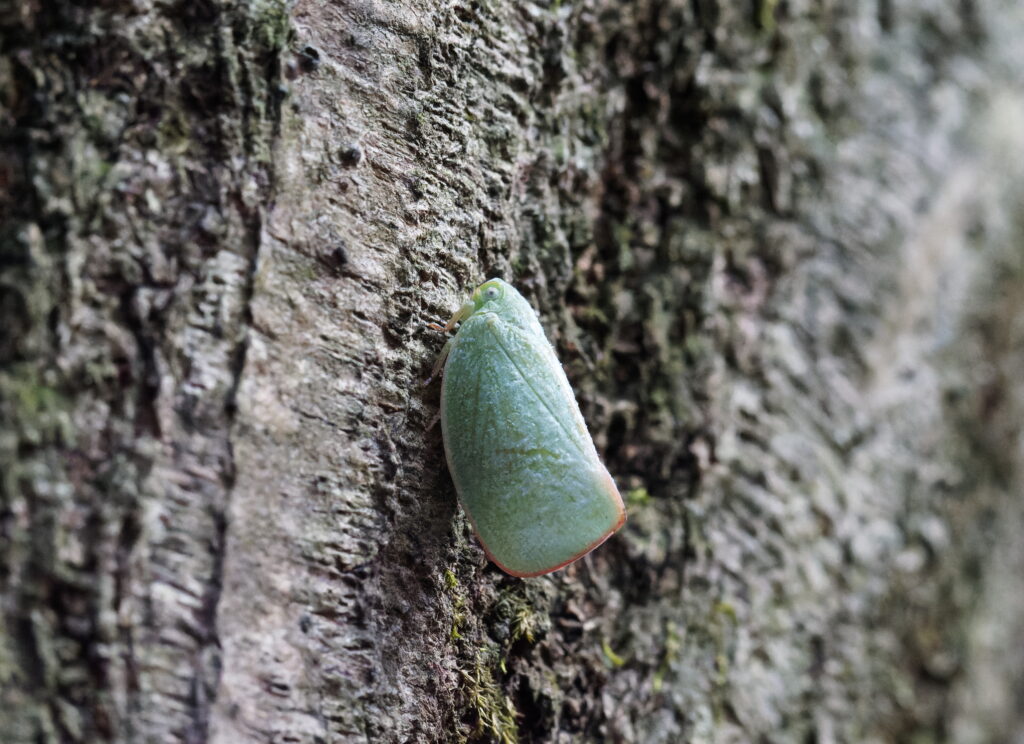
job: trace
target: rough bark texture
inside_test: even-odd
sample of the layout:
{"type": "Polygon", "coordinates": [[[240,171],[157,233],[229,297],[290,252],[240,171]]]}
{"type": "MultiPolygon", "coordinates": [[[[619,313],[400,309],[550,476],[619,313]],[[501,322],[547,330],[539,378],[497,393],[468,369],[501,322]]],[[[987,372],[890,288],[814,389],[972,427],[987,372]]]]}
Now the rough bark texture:
{"type": "Polygon", "coordinates": [[[180,2],[35,0],[1,6],[0,297],[0,731],[5,741],[357,742],[494,741],[750,742],[1024,742],[1024,211],[1023,11],[1011,0],[820,2],[475,3],[180,2]],[[434,419],[439,390],[421,386],[444,339],[425,324],[448,316],[477,282],[496,274],[513,281],[538,308],[573,382],[594,438],[630,504],[627,528],[590,557],[548,578],[512,580],[487,563],[455,501],[434,419]]]}

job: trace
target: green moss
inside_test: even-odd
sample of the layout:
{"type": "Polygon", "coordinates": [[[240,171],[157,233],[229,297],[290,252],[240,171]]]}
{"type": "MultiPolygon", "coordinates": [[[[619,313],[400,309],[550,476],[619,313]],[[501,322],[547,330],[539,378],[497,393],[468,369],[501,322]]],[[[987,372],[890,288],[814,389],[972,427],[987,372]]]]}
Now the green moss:
{"type": "Polygon", "coordinates": [[[467,618],[466,611],[466,601],[464,593],[457,578],[451,569],[445,569],[444,576],[444,586],[451,599],[452,605],[452,623],[449,634],[449,640],[453,642],[462,638],[461,631],[467,618]]]}
{"type": "Polygon", "coordinates": [[[715,604],[715,612],[726,617],[734,624],[737,622],[737,614],[734,605],[730,602],[723,600],[715,604]]]}
{"type": "Polygon", "coordinates": [[[513,619],[511,636],[514,641],[523,638],[532,644],[535,641],[540,623],[538,614],[531,612],[528,607],[523,607],[518,611],[513,619]]]}
{"type": "Polygon", "coordinates": [[[485,654],[478,654],[471,672],[462,671],[462,677],[467,686],[470,703],[477,715],[477,726],[474,732],[476,738],[487,737],[502,744],[518,744],[518,731],[515,719],[516,711],[511,701],[496,682],[485,654]]]}
{"type": "Polygon", "coordinates": [[[646,505],[650,502],[651,496],[645,487],[638,487],[627,492],[626,497],[626,501],[627,507],[640,507],[646,505]]]}
{"type": "Polygon", "coordinates": [[[453,642],[462,638],[461,632],[460,631],[466,619],[465,613],[460,606],[456,608],[453,614],[452,626],[451,626],[449,634],[449,640],[453,641],[453,642]]]}
{"type": "Polygon", "coordinates": [[[252,4],[253,21],[254,25],[253,36],[258,43],[270,49],[281,49],[286,44],[290,28],[287,4],[281,0],[258,0],[252,4]]]}
{"type": "Polygon", "coordinates": [[[620,271],[627,273],[633,268],[634,260],[632,249],[632,243],[635,237],[636,237],[632,226],[625,223],[620,223],[615,225],[613,232],[613,241],[618,247],[618,267],[620,271]]]}
{"type": "Polygon", "coordinates": [[[531,600],[529,585],[523,584],[526,593],[521,593],[519,585],[503,593],[496,606],[498,617],[508,623],[510,644],[524,638],[528,643],[534,643],[537,638],[546,633],[550,626],[550,619],[546,614],[536,611],[531,600]]]}
{"type": "MultiPolygon", "coordinates": [[[[472,665],[460,672],[469,704],[476,714],[477,724],[472,738],[501,742],[517,742],[516,710],[501,686],[500,675],[508,674],[508,664],[513,645],[521,641],[533,644],[550,631],[550,617],[538,607],[545,607],[549,599],[545,594],[551,589],[547,581],[511,582],[500,587],[489,626],[494,636],[483,636],[474,648],[470,637],[461,638],[460,648],[472,648],[472,665]]],[[[444,586],[449,593],[459,591],[458,579],[449,571],[445,571],[444,586]]]]}
{"type": "Polygon", "coordinates": [[[471,612],[465,589],[452,569],[445,568],[442,578],[442,589],[452,602],[452,624],[449,634],[450,641],[457,644],[460,651],[471,654],[472,663],[460,669],[460,675],[468,705],[476,715],[477,722],[470,738],[513,744],[517,741],[516,713],[511,701],[505,694],[495,677],[495,669],[506,672],[505,658],[497,643],[485,636],[481,639],[476,636],[476,625],[467,630],[465,626],[471,612]]]}
{"type": "Polygon", "coordinates": [[[775,13],[779,0],[762,0],[759,11],[759,25],[765,31],[770,33],[775,29],[776,25],[775,13]]]}
{"type": "Polygon", "coordinates": [[[606,326],[610,325],[610,320],[607,314],[601,308],[596,305],[588,305],[579,309],[579,316],[582,321],[593,323],[598,323],[606,326]]]}
{"type": "Polygon", "coordinates": [[[665,632],[664,652],[660,663],[653,677],[653,689],[657,694],[662,688],[665,677],[675,662],[679,659],[682,647],[682,637],[675,622],[666,622],[665,632]]]}
{"type": "Polygon", "coordinates": [[[616,668],[622,667],[626,662],[626,660],[613,651],[607,639],[602,639],[601,646],[602,652],[611,665],[616,668]]]}
{"type": "Polygon", "coordinates": [[[714,707],[716,720],[720,720],[725,714],[725,702],[728,698],[728,679],[731,666],[729,644],[730,636],[738,622],[735,606],[730,601],[720,600],[713,606],[708,623],[708,627],[715,650],[714,660],[715,672],[712,681],[714,688],[714,707]]]}
{"type": "Polygon", "coordinates": [[[71,436],[71,422],[67,412],[68,402],[56,388],[43,382],[33,369],[22,366],[7,374],[0,374],[0,411],[4,411],[9,430],[15,432],[22,441],[36,445],[52,442],[67,442],[71,436]]]}

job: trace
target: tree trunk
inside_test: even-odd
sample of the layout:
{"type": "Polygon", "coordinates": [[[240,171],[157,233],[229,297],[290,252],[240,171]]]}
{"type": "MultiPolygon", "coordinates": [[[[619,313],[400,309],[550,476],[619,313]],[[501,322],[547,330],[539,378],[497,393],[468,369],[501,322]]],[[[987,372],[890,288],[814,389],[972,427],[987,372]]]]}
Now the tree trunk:
{"type": "Polygon", "coordinates": [[[4,742],[975,742],[1024,741],[1024,322],[1024,96],[1021,92],[1023,9],[1011,0],[820,2],[463,3],[188,2],[19,0],[2,6],[0,332],[0,731],[4,742]],[[511,280],[536,307],[570,377],[597,445],[627,500],[628,525],[590,557],[546,578],[512,579],[488,563],[457,504],[436,425],[440,388],[422,385],[445,339],[426,324],[447,318],[476,284],[493,275],[511,280]]]}

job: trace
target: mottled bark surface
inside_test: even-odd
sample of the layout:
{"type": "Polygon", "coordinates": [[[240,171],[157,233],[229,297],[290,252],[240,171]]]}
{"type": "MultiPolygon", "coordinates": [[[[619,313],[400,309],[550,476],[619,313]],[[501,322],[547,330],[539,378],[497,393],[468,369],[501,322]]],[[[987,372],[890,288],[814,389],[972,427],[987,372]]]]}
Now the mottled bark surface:
{"type": "Polygon", "coordinates": [[[1024,94],[1024,14],[1013,2],[680,2],[512,4],[133,2],[83,4],[38,0],[2,6],[0,323],[0,731],[5,741],[357,742],[496,741],[750,742],[1003,742],[1024,740],[1024,432],[1024,94]],[[436,425],[438,387],[421,387],[444,340],[425,324],[447,317],[481,279],[508,278],[535,304],[568,371],[597,444],[628,500],[628,526],[590,557],[550,577],[516,580],[488,565],[457,506],[436,425]]]}

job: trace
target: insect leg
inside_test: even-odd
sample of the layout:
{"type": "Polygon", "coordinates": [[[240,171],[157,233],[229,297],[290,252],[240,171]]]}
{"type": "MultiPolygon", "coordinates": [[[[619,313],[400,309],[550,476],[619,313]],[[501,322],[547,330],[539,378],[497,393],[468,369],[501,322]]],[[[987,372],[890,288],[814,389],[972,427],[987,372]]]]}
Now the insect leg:
{"type": "Polygon", "coordinates": [[[463,304],[452,316],[444,328],[445,332],[451,332],[457,324],[467,319],[475,310],[475,304],[471,301],[463,304]]]}
{"type": "Polygon", "coordinates": [[[452,337],[447,340],[441,350],[430,375],[423,383],[424,387],[428,386],[433,380],[442,370],[456,337],[452,337]]]}

